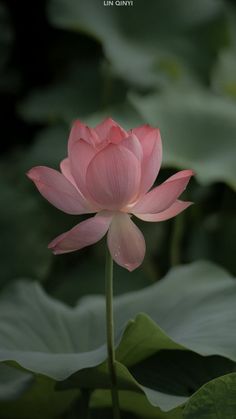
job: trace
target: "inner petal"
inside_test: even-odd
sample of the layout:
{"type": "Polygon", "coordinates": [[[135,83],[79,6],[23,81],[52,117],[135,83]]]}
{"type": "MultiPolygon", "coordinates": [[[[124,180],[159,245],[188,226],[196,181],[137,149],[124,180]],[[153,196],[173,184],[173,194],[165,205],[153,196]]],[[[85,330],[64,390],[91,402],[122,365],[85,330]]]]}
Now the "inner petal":
{"type": "Polygon", "coordinates": [[[125,147],[110,144],[94,156],[89,165],[86,176],[86,185],[90,195],[103,209],[116,210],[120,209],[136,198],[139,188],[141,172],[140,163],[134,154],[125,147]]]}
{"type": "Polygon", "coordinates": [[[100,144],[102,143],[105,145],[112,143],[117,144],[121,142],[123,138],[127,137],[128,134],[126,132],[123,128],[112,119],[111,118],[107,118],[100,124],[95,127],[94,130],[99,137],[100,139],[100,144]]]}

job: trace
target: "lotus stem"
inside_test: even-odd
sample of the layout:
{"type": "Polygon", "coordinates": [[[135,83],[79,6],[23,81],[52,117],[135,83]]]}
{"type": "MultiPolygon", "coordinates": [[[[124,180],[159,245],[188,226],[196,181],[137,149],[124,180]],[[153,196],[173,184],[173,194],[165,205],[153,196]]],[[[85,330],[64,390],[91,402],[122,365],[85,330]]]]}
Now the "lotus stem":
{"type": "Polygon", "coordinates": [[[111,394],[113,410],[113,419],[120,419],[119,399],[118,392],[116,371],[115,362],[114,332],[113,306],[113,260],[107,247],[106,254],[106,267],[105,271],[106,293],[106,321],[107,343],[108,367],[110,376],[111,390],[111,394]]]}

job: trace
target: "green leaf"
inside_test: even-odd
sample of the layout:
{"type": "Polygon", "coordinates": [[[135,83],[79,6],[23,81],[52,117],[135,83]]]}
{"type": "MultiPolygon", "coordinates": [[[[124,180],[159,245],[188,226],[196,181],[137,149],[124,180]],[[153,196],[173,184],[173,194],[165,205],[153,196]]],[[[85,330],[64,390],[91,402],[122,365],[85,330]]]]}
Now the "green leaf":
{"type": "Polygon", "coordinates": [[[228,96],[236,100],[236,50],[232,49],[227,50],[223,50],[219,56],[218,61],[216,65],[213,70],[212,79],[212,86],[215,91],[225,96],[228,96]]]}
{"type": "MultiPolygon", "coordinates": [[[[233,330],[234,324],[235,312],[236,286],[232,276],[222,269],[213,264],[206,262],[196,262],[189,265],[174,268],[170,271],[163,281],[136,294],[136,298],[132,295],[132,299],[138,306],[140,311],[145,311],[154,321],[158,322],[159,326],[175,341],[184,346],[202,355],[213,355],[217,354],[236,361],[236,354],[234,340],[236,337],[229,331],[233,330]]],[[[131,317],[132,309],[132,305],[129,309],[131,317]]]]}
{"type": "MultiPolygon", "coordinates": [[[[230,331],[234,329],[236,304],[236,286],[230,275],[214,265],[204,262],[194,264],[173,269],[163,281],[143,290],[130,293],[116,298],[115,303],[116,338],[116,358],[119,363],[118,375],[124,389],[130,386],[140,392],[144,392],[150,403],[164,410],[171,410],[186,401],[186,393],[178,392],[172,387],[162,387],[162,391],[157,390],[157,386],[146,381],[143,375],[131,369],[161,351],[174,350],[190,350],[202,356],[217,355],[236,361],[236,348],[235,335],[230,331]],[[136,315],[140,312],[146,312],[147,316],[143,314],[136,315]]],[[[37,283],[31,283],[23,281],[8,288],[2,295],[0,306],[0,315],[1,319],[0,330],[1,343],[0,360],[17,362],[22,367],[37,374],[43,374],[57,381],[74,379],[77,386],[87,385],[90,381],[89,374],[92,374],[91,387],[95,378],[101,387],[107,386],[106,371],[106,348],[105,344],[104,298],[96,296],[84,297],[76,308],[70,308],[46,295],[37,283]],[[87,368],[88,375],[84,372],[76,378],[75,374],[87,368]],[[95,367],[99,375],[89,370],[95,367]]],[[[216,357],[216,362],[211,366],[212,360],[204,360],[201,377],[194,381],[196,388],[210,376],[204,378],[205,362],[215,375],[230,371],[231,366],[227,364],[217,369],[219,361],[216,357]]],[[[166,385],[170,386],[173,378],[168,372],[169,381],[166,385]]],[[[149,375],[152,363],[150,368],[147,364],[144,369],[149,375]]]]}
{"type": "Polygon", "coordinates": [[[227,375],[220,377],[208,383],[202,387],[191,397],[186,406],[184,410],[183,415],[184,419],[234,419],[236,414],[236,400],[235,396],[236,392],[236,373],[232,373],[227,375]]]}
{"type": "Polygon", "coordinates": [[[49,4],[49,19],[55,26],[69,30],[83,32],[93,37],[102,43],[107,58],[112,65],[114,72],[132,83],[140,84],[144,86],[151,86],[157,84],[163,72],[163,63],[167,63],[167,74],[171,69],[171,73],[178,77],[178,72],[182,73],[181,59],[174,59],[176,50],[180,55],[184,52],[191,56],[196,53],[195,43],[192,43],[186,36],[187,32],[189,36],[195,28],[218,17],[222,9],[221,1],[201,0],[194,4],[186,0],[182,0],[180,4],[179,0],[149,0],[148,7],[145,0],[136,1],[133,7],[105,7],[103,3],[95,0],[86,1],[66,0],[51,0],[49,4]],[[166,52],[170,51],[169,57],[166,52]]]}
{"type": "Polygon", "coordinates": [[[28,373],[9,366],[2,363],[0,366],[0,401],[8,401],[17,400],[32,384],[34,380],[32,373],[28,373]]]}
{"type": "Polygon", "coordinates": [[[58,418],[60,415],[68,410],[73,402],[79,397],[79,390],[69,390],[62,392],[55,391],[55,382],[47,377],[39,375],[36,375],[34,381],[30,387],[26,389],[19,399],[15,400],[3,399],[0,403],[0,418],[3,419],[49,419],[58,418]]]}
{"type": "Polygon", "coordinates": [[[131,99],[132,103],[147,122],[155,126],[159,126],[162,134],[164,150],[164,164],[167,166],[173,166],[183,168],[190,168],[195,170],[197,179],[202,183],[207,184],[212,182],[223,181],[236,188],[236,169],[234,158],[236,151],[235,133],[236,129],[236,121],[235,116],[236,108],[236,104],[228,99],[219,97],[205,91],[183,91],[173,90],[160,95],[152,95],[144,97],[133,96],[131,99]]]}
{"type": "MultiPolygon", "coordinates": [[[[37,283],[22,282],[6,289],[1,296],[0,313],[2,321],[0,327],[1,344],[0,361],[14,361],[24,368],[38,374],[43,374],[57,381],[66,380],[79,371],[98,366],[97,382],[102,387],[107,386],[107,378],[104,383],[104,370],[106,373],[106,365],[101,366],[106,359],[104,312],[104,298],[95,297],[90,300],[84,298],[80,305],[74,309],[65,306],[57,301],[52,299],[45,294],[37,283]],[[104,323],[104,328],[100,327],[104,323]]],[[[136,320],[128,322],[123,338],[122,337],[124,327],[130,317],[117,319],[119,324],[117,338],[117,360],[125,365],[119,365],[118,374],[119,382],[123,382],[122,388],[136,388],[136,391],[144,391],[154,405],[161,404],[164,397],[163,406],[168,409],[169,405],[174,407],[185,399],[174,397],[168,405],[168,398],[160,393],[147,390],[134,379],[125,366],[136,363],[159,349],[167,347],[181,349],[180,345],[176,344],[165,335],[152,320],[145,315],[139,315],[136,320]],[[148,340],[149,335],[152,339],[148,340]]],[[[77,376],[78,380],[74,377],[78,386],[88,386],[88,380],[91,373],[88,369],[88,377],[85,372],[77,376]]],[[[93,373],[91,385],[96,384],[93,373]]]]}
{"type": "MultiPolygon", "coordinates": [[[[134,414],[141,419],[182,419],[182,407],[175,408],[170,411],[166,412],[161,411],[160,409],[151,405],[148,401],[144,395],[130,391],[119,391],[119,400],[121,409],[134,414]]],[[[91,401],[91,408],[99,408],[111,406],[111,398],[110,391],[106,390],[97,390],[92,394],[91,401]]]]}

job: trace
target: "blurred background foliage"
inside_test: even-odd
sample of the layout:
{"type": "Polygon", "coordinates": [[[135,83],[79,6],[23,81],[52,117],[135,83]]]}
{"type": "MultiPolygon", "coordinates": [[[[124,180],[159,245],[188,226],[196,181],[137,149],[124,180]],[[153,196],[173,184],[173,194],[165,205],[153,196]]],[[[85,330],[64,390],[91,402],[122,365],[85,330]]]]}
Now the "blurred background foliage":
{"type": "Polygon", "coordinates": [[[233,242],[236,235],[235,208],[236,166],[236,5],[234,1],[218,0],[134,0],[133,7],[105,7],[102,0],[37,0],[33,2],[8,0],[0,4],[0,60],[1,140],[0,183],[1,187],[0,228],[1,232],[0,253],[1,272],[0,281],[1,289],[13,279],[25,277],[39,280],[50,294],[72,305],[80,296],[90,293],[103,293],[104,247],[105,241],[76,253],[54,257],[47,248],[48,241],[78,222],[83,218],[63,214],[42,199],[26,177],[25,172],[34,165],[47,165],[57,168],[61,159],[66,155],[67,138],[72,121],[77,118],[93,125],[110,115],[126,128],[131,128],[145,122],[161,128],[164,151],[163,167],[158,182],[164,180],[177,169],[192,168],[197,173],[185,194],[185,199],[194,201],[195,205],[173,220],[155,224],[138,222],[147,240],[147,252],[143,266],[131,274],[120,268],[115,268],[115,294],[144,287],[160,279],[173,265],[190,262],[203,258],[216,262],[235,274],[236,266],[233,242]]]}

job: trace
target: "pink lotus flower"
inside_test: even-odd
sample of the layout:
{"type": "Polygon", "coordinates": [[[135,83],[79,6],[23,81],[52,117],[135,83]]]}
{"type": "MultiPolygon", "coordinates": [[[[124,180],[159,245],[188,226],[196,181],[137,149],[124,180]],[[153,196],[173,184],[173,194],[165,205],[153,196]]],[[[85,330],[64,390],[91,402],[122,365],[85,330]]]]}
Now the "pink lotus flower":
{"type": "Polygon", "coordinates": [[[68,143],[68,157],[61,162],[60,166],[61,172],[42,166],[32,168],[27,175],[33,181],[40,192],[51,204],[68,214],[75,214],[96,213],[96,215],[80,223],[69,231],[62,234],[53,240],[48,247],[56,254],[71,252],[96,243],[108,232],[107,239],[108,246],[113,259],[120,265],[131,271],[138,267],[143,261],[145,253],[145,241],[142,233],[131,219],[132,214],[142,220],[153,222],[163,221],[175,216],[192,204],[177,199],[185,189],[193,172],[189,170],[183,170],[170,177],[162,184],[150,190],[158,174],[162,159],[162,144],[159,130],[146,125],[131,130],[127,132],[111,119],[107,119],[93,129],[76,120],[71,130],[68,143]]]}

